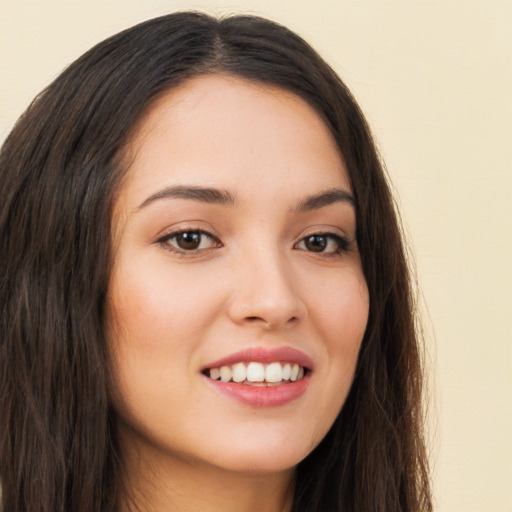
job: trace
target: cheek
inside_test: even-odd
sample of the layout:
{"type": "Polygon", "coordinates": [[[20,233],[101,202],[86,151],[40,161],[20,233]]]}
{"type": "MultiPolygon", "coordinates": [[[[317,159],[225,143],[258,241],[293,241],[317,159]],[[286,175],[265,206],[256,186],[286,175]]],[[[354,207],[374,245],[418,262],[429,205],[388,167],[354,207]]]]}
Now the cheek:
{"type": "Polygon", "coordinates": [[[170,273],[168,265],[151,264],[146,266],[141,264],[133,271],[129,268],[119,266],[113,276],[110,301],[112,314],[118,325],[122,338],[140,345],[141,349],[148,350],[164,349],[172,345],[172,351],[179,351],[181,343],[185,343],[189,346],[193,342],[194,334],[210,321],[218,307],[220,297],[215,297],[214,288],[208,285],[208,279],[199,279],[187,269],[170,273]]]}
{"type": "Polygon", "coordinates": [[[316,311],[320,318],[319,323],[322,327],[324,336],[329,339],[330,350],[338,351],[343,348],[348,350],[352,349],[358,351],[366,328],[369,310],[369,298],[368,289],[364,277],[361,272],[345,272],[335,279],[331,279],[325,289],[315,297],[316,311]]]}
{"type": "Polygon", "coordinates": [[[369,297],[367,285],[361,272],[349,272],[329,281],[329,285],[318,304],[316,311],[317,317],[316,323],[320,328],[324,346],[326,360],[329,361],[326,374],[324,375],[326,392],[324,397],[326,405],[326,409],[339,412],[351,387],[357,363],[362,340],[364,335],[367,323],[369,310],[369,297]]]}
{"type": "Polygon", "coordinates": [[[157,423],[167,421],[164,404],[174,410],[186,407],[185,394],[181,393],[181,387],[191,372],[194,347],[199,343],[200,322],[206,315],[206,306],[202,300],[204,294],[198,286],[187,286],[190,277],[183,273],[169,274],[168,266],[162,265],[155,261],[130,267],[120,260],[112,276],[109,298],[109,307],[111,314],[110,342],[114,364],[115,384],[112,390],[112,399],[115,407],[125,421],[141,427],[148,415],[157,423]],[[169,394],[168,389],[175,389],[177,393],[169,394]]]}

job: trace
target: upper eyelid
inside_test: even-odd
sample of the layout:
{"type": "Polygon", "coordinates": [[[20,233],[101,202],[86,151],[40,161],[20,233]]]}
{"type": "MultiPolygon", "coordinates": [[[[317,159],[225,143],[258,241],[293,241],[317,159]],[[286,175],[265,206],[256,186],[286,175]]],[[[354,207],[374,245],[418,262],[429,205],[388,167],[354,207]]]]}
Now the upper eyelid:
{"type": "Polygon", "coordinates": [[[179,235],[185,233],[199,233],[207,236],[212,238],[216,238],[214,234],[209,231],[204,229],[192,228],[186,228],[182,229],[179,229],[171,230],[168,232],[158,236],[160,237],[158,238],[167,238],[179,235]]]}
{"type": "Polygon", "coordinates": [[[218,240],[220,239],[215,230],[209,226],[208,227],[204,227],[196,225],[192,222],[185,223],[168,227],[164,229],[155,237],[155,241],[157,242],[163,239],[178,235],[182,233],[191,232],[199,232],[204,234],[210,237],[218,240]]]}
{"type": "Polygon", "coordinates": [[[296,241],[295,246],[309,237],[314,236],[321,236],[335,240],[337,242],[342,242],[343,244],[350,245],[355,240],[350,240],[348,236],[337,234],[338,233],[328,232],[314,231],[310,233],[303,236],[296,241]]]}
{"type": "MultiPolygon", "coordinates": [[[[156,241],[156,243],[162,244],[168,241],[173,239],[173,238],[185,233],[199,233],[203,236],[208,238],[217,244],[222,245],[222,243],[218,237],[207,231],[198,229],[186,229],[180,230],[172,231],[159,237],[156,241]]],[[[190,251],[183,251],[186,252],[193,252],[192,250],[190,251]]],[[[177,251],[180,249],[176,249],[177,251]]]]}
{"type": "Polygon", "coordinates": [[[332,236],[348,240],[351,243],[356,240],[355,235],[351,236],[347,231],[339,227],[328,225],[320,226],[312,226],[303,230],[297,238],[297,241],[299,241],[306,237],[314,235],[332,236]]]}

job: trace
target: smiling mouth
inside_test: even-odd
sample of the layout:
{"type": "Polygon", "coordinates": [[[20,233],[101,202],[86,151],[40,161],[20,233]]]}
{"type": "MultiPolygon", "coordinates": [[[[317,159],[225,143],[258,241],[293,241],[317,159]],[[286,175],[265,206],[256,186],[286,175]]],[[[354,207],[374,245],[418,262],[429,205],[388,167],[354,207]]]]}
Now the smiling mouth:
{"type": "Polygon", "coordinates": [[[302,379],[308,373],[308,369],[296,363],[278,362],[273,362],[266,364],[259,362],[241,362],[231,365],[226,365],[215,368],[206,369],[203,374],[214,380],[227,383],[232,382],[250,386],[275,386],[295,382],[302,379]]]}

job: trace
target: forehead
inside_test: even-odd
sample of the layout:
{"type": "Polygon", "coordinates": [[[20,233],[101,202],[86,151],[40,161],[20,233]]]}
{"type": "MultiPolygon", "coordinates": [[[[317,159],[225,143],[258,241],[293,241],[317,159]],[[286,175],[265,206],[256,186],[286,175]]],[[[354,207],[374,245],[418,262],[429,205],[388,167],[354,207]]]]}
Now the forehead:
{"type": "Polygon", "coordinates": [[[342,187],[350,190],[350,182],[341,153],[329,129],[318,113],[300,97],[282,88],[227,75],[206,75],[193,78],[159,96],[152,104],[135,129],[126,150],[128,166],[127,187],[140,198],[153,192],[155,187],[180,183],[229,189],[237,183],[250,192],[252,187],[266,183],[271,177],[274,184],[295,187],[298,182],[318,188],[342,187]]]}

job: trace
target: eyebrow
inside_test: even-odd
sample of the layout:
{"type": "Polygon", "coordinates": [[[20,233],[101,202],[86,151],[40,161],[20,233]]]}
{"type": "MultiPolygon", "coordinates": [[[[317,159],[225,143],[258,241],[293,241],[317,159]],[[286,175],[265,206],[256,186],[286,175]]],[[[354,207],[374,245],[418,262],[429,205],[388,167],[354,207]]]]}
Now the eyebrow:
{"type": "Polygon", "coordinates": [[[346,190],[337,188],[334,188],[327,191],[307,197],[298,204],[297,209],[298,212],[306,212],[318,209],[339,202],[344,202],[348,203],[355,208],[356,206],[356,201],[354,196],[346,190]]]}
{"type": "MultiPolygon", "coordinates": [[[[220,189],[196,186],[189,186],[177,185],[164,188],[148,197],[139,207],[139,210],[158,200],[173,198],[182,198],[212,204],[227,205],[234,206],[236,203],[235,198],[229,191],[220,189]]],[[[339,202],[345,202],[355,207],[356,203],[354,196],[345,189],[334,188],[327,191],[307,197],[298,203],[296,210],[300,213],[315,210],[339,202]]]]}
{"type": "Polygon", "coordinates": [[[179,185],[167,187],[148,197],[139,207],[139,209],[143,208],[156,201],[161,199],[178,198],[190,199],[211,204],[230,205],[235,205],[235,198],[229,191],[197,186],[181,186],[179,185]]]}

